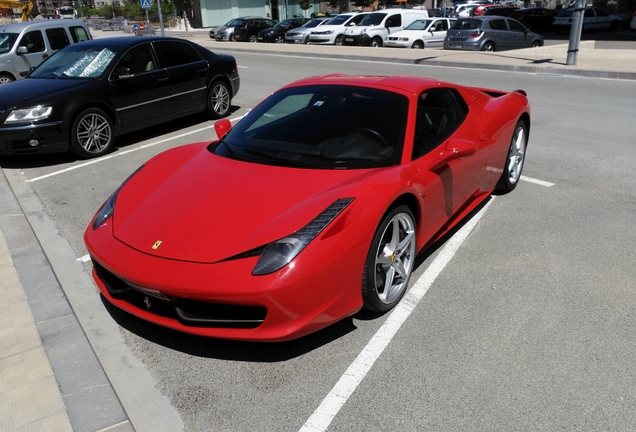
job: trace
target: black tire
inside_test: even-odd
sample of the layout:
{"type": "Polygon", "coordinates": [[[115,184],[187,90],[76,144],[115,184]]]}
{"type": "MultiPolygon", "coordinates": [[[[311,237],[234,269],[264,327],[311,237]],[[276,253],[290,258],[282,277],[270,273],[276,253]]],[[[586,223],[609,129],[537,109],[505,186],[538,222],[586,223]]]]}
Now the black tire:
{"type": "Polygon", "coordinates": [[[343,44],[343,35],[338,35],[335,40],[334,44],[337,46],[342,46],[343,44]]]}
{"type": "Polygon", "coordinates": [[[210,118],[215,119],[219,119],[228,115],[231,105],[231,93],[229,87],[224,81],[219,80],[212,83],[208,94],[207,105],[207,113],[210,118]]]}
{"type": "Polygon", "coordinates": [[[280,35],[275,38],[275,43],[281,44],[285,43],[284,36],[280,35]]]}
{"type": "Polygon", "coordinates": [[[374,37],[371,41],[370,46],[375,48],[376,47],[382,47],[383,45],[382,39],[378,37],[374,37]]]}
{"type": "Polygon", "coordinates": [[[503,169],[502,175],[497,186],[497,190],[504,193],[508,193],[515,189],[520,179],[524,163],[528,137],[527,131],[528,131],[525,121],[520,119],[517,123],[515,127],[503,169]]]}
{"type": "Polygon", "coordinates": [[[11,75],[7,73],[3,73],[1,74],[0,75],[0,85],[8,84],[16,80],[15,79],[12,75],[11,75]]]}
{"type": "Polygon", "coordinates": [[[106,154],[114,147],[114,130],[112,120],[105,112],[98,108],[88,108],[81,112],[74,120],[70,133],[70,151],[75,155],[84,159],[96,157],[106,154]]]}
{"type": "Polygon", "coordinates": [[[496,48],[494,43],[490,41],[488,41],[482,46],[481,51],[489,52],[493,52],[496,51],[496,48]]]}
{"type": "Polygon", "coordinates": [[[235,41],[234,40],[233,34],[230,34],[229,38],[228,36],[228,41],[233,42],[231,41],[235,41]]]}
{"type": "Polygon", "coordinates": [[[539,47],[542,46],[540,41],[538,40],[536,40],[532,42],[530,46],[533,48],[539,47]]]}
{"type": "Polygon", "coordinates": [[[383,219],[375,233],[365,264],[362,282],[362,295],[365,309],[376,312],[385,312],[395,307],[405,294],[414,265],[416,249],[416,228],[415,219],[409,207],[401,204],[389,212],[383,219]],[[387,288],[387,281],[390,276],[390,283],[387,288]],[[397,238],[392,237],[397,234],[397,238]]]}
{"type": "Polygon", "coordinates": [[[413,49],[424,49],[424,45],[422,41],[414,41],[411,47],[413,49]]]}
{"type": "Polygon", "coordinates": [[[256,43],[258,40],[256,35],[249,35],[249,39],[248,37],[249,42],[254,43],[256,43]]]}

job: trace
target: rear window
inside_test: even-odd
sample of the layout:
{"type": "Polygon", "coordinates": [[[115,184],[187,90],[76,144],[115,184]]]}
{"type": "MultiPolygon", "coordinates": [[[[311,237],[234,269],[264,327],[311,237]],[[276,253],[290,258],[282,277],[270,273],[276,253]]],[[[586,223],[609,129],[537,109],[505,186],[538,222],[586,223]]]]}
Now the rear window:
{"type": "Polygon", "coordinates": [[[74,26],[69,28],[72,37],[74,42],[77,43],[86,41],[90,40],[90,38],[85,28],[80,26],[74,26]]]}
{"type": "Polygon", "coordinates": [[[482,26],[482,21],[477,19],[459,19],[453,24],[452,29],[459,30],[469,30],[478,29],[482,26]]]}
{"type": "Polygon", "coordinates": [[[68,36],[64,28],[51,28],[45,30],[50,45],[53,50],[58,50],[66,46],[70,45],[70,40],[69,42],[68,36]]]}

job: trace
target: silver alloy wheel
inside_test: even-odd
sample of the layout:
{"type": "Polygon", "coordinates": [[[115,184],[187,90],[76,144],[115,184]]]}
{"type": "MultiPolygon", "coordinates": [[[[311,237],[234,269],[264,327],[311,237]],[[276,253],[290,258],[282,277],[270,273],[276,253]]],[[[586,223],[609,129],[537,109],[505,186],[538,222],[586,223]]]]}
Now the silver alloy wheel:
{"type": "Polygon", "coordinates": [[[283,36],[277,36],[275,39],[275,43],[282,44],[285,42],[283,36]]]}
{"type": "Polygon", "coordinates": [[[526,134],[525,129],[522,125],[517,124],[511,143],[508,156],[508,179],[511,185],[515,185],[520,178],[525,158],[526,144],[526,134]]]}
{"type": "Polygon", "coordinates": [[[217,115],[221,116],[226,114],[230,106],[230,95],[228,89],[223,83],[219,82],[214,85],[210,97],[212,107],[214,111],[217,115]]]}
{"type": "Polygon", "coordinates": [[[406,289],[414,265],[415,255],[415,225],[410,215],[405,212],[400,212],[393,217],[386,227],[382,235],[375,258],[375,287],[379,300],[385,304],[389,304],[400,298],[406,289]]]}
{"type": "Polygon", "coordinates": [[[97,113],[90,113],[83,117],[78,123],[76,131],[76,138],[82,149],[91,154],[103,152],[112,140],[112,131],[108,120],[103,116],[97,113]]]}

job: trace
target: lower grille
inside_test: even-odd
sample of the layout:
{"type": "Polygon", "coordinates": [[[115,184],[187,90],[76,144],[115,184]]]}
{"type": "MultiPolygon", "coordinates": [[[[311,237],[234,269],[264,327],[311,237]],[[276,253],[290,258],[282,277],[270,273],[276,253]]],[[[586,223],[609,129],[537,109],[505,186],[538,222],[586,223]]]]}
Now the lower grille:
{"type": "Polygon", "coordinates": [[[168,296],[151,289],[136,286],[118,277],[93,260],[93,264],[97,274],[112,297],[118,300],[122,300],[137,308],[148,311],[157,315],[178,320],[183,326],[219,328],[256,328],[264,321],[267,311],[264,307],[218,303],[168,296]]]}

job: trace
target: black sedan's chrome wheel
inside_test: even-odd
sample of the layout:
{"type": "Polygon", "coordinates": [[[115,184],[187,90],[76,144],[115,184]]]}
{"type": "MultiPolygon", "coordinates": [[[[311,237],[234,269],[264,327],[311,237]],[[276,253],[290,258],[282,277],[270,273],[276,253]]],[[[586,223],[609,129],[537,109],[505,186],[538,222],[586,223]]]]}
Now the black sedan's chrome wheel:
{"type": "Polygon", "coordinates": [[[105,154],[112,148],[114,140],[114,135],[112,123],[108,115],[103,111],[97,108],[89,108],[82,112],[74,121],[71,132],[71,144],[70,149],[72,153],[82,158],[87,158],[99,156],[105,154]]]}
{"type": "Polygon", "coordinates": [[[411,210],[406,206],[398,206],[386,215],[375,234],[366,262],[362,285],[362,294],[365,308],[378,312],[388,311],[393,308],[403,296],[406,291],[414,265],[416,249],[416,227],[411,210]]]}
{"type": "Polygon", "coordinates": [[[524,163],[528,136],[527,135],[527,128],[526,124],[523,120],[519,120],[516,125],[512,138],[502,176],[497,187],[497,189],[503,192],[511,192],[516,186],[521,176],[524,163]]]}
{"type": "Polygon", "coordinates": [[[231,101],[231,95],[228,87],[226,83],[222,81],[217,81],[212,84],[209,93],[207,111],[209,116],[214,119],[222,118],[227,115],[230,109],[231,101]]]}

